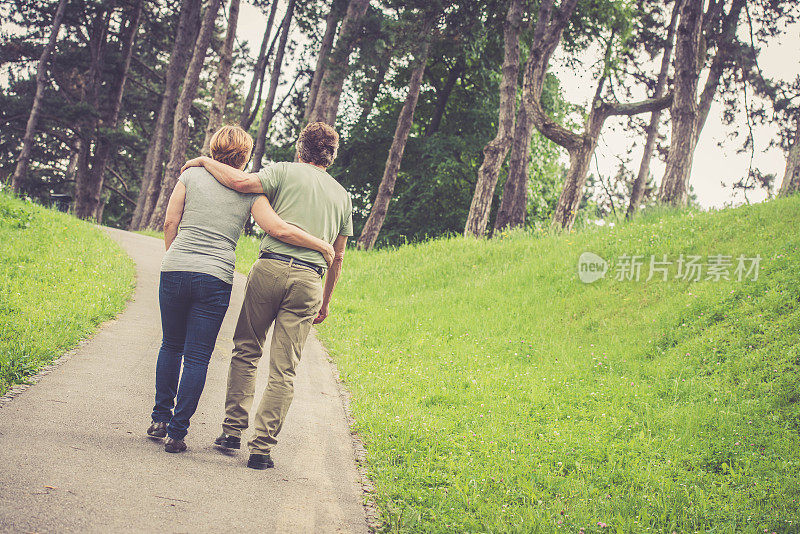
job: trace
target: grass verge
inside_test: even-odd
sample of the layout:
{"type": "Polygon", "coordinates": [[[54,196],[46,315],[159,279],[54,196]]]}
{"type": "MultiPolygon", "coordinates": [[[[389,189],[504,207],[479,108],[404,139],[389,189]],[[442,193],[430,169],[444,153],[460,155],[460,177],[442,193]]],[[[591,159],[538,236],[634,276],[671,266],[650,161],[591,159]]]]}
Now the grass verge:
{"type": "Polygon", "coordinates": [[[800,196],[752,206],[709,213],[660,212],[623,225],[558,236],[514,234],[484,242],[454,238],[368,253],[349,251],[328,319],[319,329],[352,392],[358,429],[367,446],[369,467],[388,532],[798,532],[800,508],[800,196]],[[649,261],[639,282],[615,280],[613,271],[595,284],[582,284],[576,275],[578,256],[587,250],[611,260],[627,253],[661,257],[729,255],[761,256],[759,279],[690,282],[672,278],[647,281],[649,261]]]}
{"type": "MultiPolygon", "coordinates": [[[[372,252],[349,251],[328,319],[319,329],[353,395],[358,430],[367,445],[369,467],[388,532],[796,532],[800,529],[800,236],[800,196],[747,207],[708,213],[657,211],[626,224],[559,236],[513,233],[487,242],[454,238],[372,252]],[[625,254],[668,256],[761,256],[759,279],[690,282],[674,278],[675,264],[666,283],[657,276],[647,283],[649,264],[644,263],[641,281],[616,281],[613,269],[604,279],[587,286],[577,280],[577,259],[586,250],[611,260],[625,254]]],[[[258,240],[243,236],[237,247],[237,270],[246,273],[258,255],[258,240]]]]}
{"type": "Polygon", "coordinates": [[[134,265],[122,249],[95,226],[58,212],[0,194],[0,395],[11,385],[21,383],[95,330],[98,324],[112,317],[123,308],[134,286],[134,265]]]}

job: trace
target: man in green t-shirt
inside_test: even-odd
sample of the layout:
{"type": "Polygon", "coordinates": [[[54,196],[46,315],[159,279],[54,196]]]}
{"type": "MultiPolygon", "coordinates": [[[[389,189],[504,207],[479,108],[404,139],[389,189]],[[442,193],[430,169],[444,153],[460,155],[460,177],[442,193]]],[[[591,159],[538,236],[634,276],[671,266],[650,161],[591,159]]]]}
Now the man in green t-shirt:
{"type": "Polygon", "coordinates": [[[242,432],[247,429],[254,395],[256,371],[269,327],[274,324],[270,355],[270,369],[268,383],[254,418],[254,435],[249,442],[250,454],[248,466],[259,470],[274,466],[269,452],[274,445],[293,397],[293,382],[303,347],[312,324],[321,323],[327,316],[331,296],[340,275],[347,238],[353,235],[351,198],[347,191],[325,171],[335,159],[338,148],[338,134],[327,124],[316,122],[308,125],[301,133],[297,143],[297,162],[275,163],[255,173],[247,173],[205,157],[197,158],[186,163],[184,167],[202,166],[225,186],[243,193],[263,193],[282,219],[333,245],[336,256],[329,269],[322,255],[316,251],[284,243],[268,235],[262,240],[259,258],[250,270],[243,303],[234,334],[234,348],[230,366],[222,435],[215,441],[216,445],[230,449],[240,449],[242,432]]]}

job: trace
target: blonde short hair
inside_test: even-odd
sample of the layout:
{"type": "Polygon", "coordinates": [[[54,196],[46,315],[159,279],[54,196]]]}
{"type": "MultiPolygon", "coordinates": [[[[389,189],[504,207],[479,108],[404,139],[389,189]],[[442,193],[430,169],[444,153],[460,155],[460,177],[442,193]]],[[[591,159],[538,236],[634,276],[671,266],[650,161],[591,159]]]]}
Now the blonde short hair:
{"type": "Polygon", "coordinates": [[[305,127],[300,134],[297,144],[297,155],[299,159],[305,162],[325,167],[329,167],[333,162],[337,155],[339,143],[339,137],[337,132],[329,125],[322,122],[312,122],[305,127]]]}
{"type": "Polygon", "coordinates": [[[210,149],[211,157],[215,160],[235,168],[239,169],[243,168],[250,158],[253,147],[253,139],[245,130],[238,126],[227,125],[222,127],[213,134],[210,143],[210,149]]]}

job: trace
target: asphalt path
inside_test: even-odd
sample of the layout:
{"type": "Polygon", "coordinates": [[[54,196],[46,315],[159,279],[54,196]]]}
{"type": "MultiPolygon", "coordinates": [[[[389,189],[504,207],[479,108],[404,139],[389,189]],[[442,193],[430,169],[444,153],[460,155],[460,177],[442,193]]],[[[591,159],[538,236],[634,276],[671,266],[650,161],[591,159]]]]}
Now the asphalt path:
{"type": "MultiPolygon", "coordinates": [[[[245,278],[237,273],[231,303],[213,354],[204,393],[186,439],[188,450],[180,454],[165,454],[162,443],[149,440],[145,433],[153,403],[155,362],[161,338],[157,290],[163,245],[160,240],[117,230],[107,231],[137,263],[137,288],[127,309],[37,382],[0,407],[0,532],[349,532],[364,533],[368,529],[354,447],[340,393],[325,351],[312,332],[298,369],[294,400],[276,447],[271,452],[277,467],[264,471],[248,469],[246,447],[236,454],[223,454],[213,447],[213,439],[219,434],[233,330],[242,300],[245,278]]],[[[268,350],[261,362],[256,393],[264,390],[268,364],[268,350]]]]}

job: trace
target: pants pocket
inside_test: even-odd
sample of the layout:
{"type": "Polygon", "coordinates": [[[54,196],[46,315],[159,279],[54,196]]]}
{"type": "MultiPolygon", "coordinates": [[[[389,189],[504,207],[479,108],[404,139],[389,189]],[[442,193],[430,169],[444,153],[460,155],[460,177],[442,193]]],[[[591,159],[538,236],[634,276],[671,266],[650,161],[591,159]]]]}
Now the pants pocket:
{"type": "Polygon", "coordinates": [[[160,273],[159,294],[161,297],[174,298],[180,295],[182,281],[184,273],[179,271],[166,271],[160,273]]]}
{"type": "Polygon", "coordinates": [[[323,285],[321,279],[315,280],[299,279],[295,279],[291,284],[283,306],[290,311],[302,317],[309,316],[316,316],[321,306],[323,285]]]}
{"type": "Polygon", "coordinates": [[[227,309],[230,303],[231,293],[231,287],[227,287],[226,289],[223,289],[218,292],[219,301],[218,299],[218,305],[223,307],[227,309]]]}

